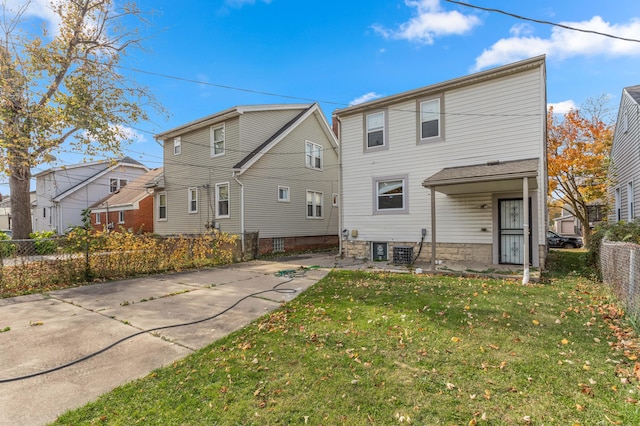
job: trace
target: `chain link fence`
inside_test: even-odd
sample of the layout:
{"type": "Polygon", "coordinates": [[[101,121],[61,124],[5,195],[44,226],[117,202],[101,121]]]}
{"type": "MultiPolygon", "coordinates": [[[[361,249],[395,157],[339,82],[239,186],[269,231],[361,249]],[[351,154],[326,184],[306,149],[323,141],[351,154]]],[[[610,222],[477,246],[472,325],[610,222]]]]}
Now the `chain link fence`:
{"type": "Polygon", "coordinates": [[[602,279],[604,283],[610,286],[613,291],[626,308],[627,315],[635,321],[640,321],[640,245],[628,243],[603,241],[600,250],[600,265],[602,273],[602,279]]]}
{"type": "MultiPolygon", "coordinates": [[[[45,291],[82,283],[124,278],[134,276],[214,266],[253,258],[253,252],[243,252],[239,236],[216,233],[188,236],[170,236],[140,235],[128,233],[93,234],[80,232],[66,237],[33,239],[29,240],[0,240],[0,298],[45,291]]],[[[245,239],[252,251],[257,244],[257,236],[247,235],[245,239]]]]}

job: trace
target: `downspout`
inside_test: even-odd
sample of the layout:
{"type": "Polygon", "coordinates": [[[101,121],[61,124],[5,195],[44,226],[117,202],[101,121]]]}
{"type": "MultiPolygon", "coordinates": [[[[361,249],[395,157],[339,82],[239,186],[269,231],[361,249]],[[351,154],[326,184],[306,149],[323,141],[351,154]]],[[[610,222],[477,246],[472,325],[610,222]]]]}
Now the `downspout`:
{"type": "MultiPolygon", "coordinates": [[[[338,208],[338,225],[339,247],[339,256],[342,257],[348,256],[348,254],[343,253],[343,238],[347,236],[342,232],[343,220],[343,184],[342,186],[343,178],[342,173],[343,173],[341,161],[341,157],[342,144],[339,142],[338,151],[339,182],[338,191],[339,191],[338,200],[339,205],[338,208]]],[[[337,139],[340,141],[341,126],[341,122],[338,117],[334,116],[332,117],[336,124],[335,129],[332,129],[337,139]]]]}
{"type": "Polygon", "coordinates": [[[523,264],[524,268],[524,272],[523,277],[522,284],[525,285],[529,283],[530,276],[529,263],[529,236],[530,232],[529,227],[529,199],[528,178],[524,176],[523,181],[523,214],[524,254],[523,264]]]}
{"type": "Polygon", "coordinates": [[[431,270],[435,272],[436,268],[436,220],[435,197],[435,186],[430,186],[431,194],[431,227],[431,270]]]}
{"type": "Polygon", "coordinates": [[[245,242],[244,209],[244,187],[240,180],[236,176],[237,171],[233,171],[232,178],[237,182],[240,187],[240,223],[241,245],[241,249],[244,257],[245,249],[245,242]]]}

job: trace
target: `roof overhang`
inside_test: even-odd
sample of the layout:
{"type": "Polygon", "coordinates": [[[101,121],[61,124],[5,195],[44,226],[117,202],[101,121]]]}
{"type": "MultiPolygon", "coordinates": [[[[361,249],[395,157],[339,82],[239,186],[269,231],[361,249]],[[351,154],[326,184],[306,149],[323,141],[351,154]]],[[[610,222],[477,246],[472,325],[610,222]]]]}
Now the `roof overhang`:
{"type": "Polygon", "coordinates": [[[457,167],[445,168],[424,180],[423,186],[448,195],[494,192],[509,192],[522,190],[522,180],[527,177],[529,189],[538,189],[537,178],[539,171],[539,159],[531,159],[501,162],[497,161],[483,164],[457,167]]]}

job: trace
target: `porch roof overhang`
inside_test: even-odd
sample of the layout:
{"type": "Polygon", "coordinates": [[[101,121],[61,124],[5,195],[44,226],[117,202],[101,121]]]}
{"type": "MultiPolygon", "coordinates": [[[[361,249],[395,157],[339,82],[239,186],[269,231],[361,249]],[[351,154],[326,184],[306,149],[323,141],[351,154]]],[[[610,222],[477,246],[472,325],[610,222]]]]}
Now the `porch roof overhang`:
{"type": "Polygon", "coordinates": [[[537,178],[539,171],[539,158],[525,160],[507,161],[498,161],[475,165],[445,168],[427,178],[423,182],[423,186],[448,195],[464,194],[488,192],[501,192],[522,191],[522,178],[528,178],[529,189],[538,189],[537,178]]]}

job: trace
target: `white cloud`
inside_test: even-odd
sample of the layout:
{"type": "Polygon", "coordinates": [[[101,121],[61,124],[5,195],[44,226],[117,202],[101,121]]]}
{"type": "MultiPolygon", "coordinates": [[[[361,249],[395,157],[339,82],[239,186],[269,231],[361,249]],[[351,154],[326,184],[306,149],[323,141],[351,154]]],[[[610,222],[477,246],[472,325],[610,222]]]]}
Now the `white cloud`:
{"type": "Polygon", "coordinates": [[[571,110],[577,110],[578,108],[574,101],[572,100],[565,100],[567,101],[563,101],[555,103],[550,103],[548,104],[548,108],[553,107],[554,114],[565,114],[571,110]]]}
{"type": "Polygon", "coordinates": [[[405,0],[406,5],[416,9],[416,15],[406,22],[401,24],[397,29],[389,29],[377,24],[372,26],[374,31],[386,38],[402,39],[423,44],[433,44],[435,37],[457,34],[463,34],[468,32],[481,23],[479,19],[476,15],[465,15],[457,11],[444,11],[440,5],[440,0],[405,0]]]}
{"type": "Polygon", "coordinates": [[[349,106],[352,106],[366,102],[382,97],[383,95],[379,94],[375,92],[369,92],[353,100],[349,103],[349,106]]]}
{"type": "MultiPolygon", "coordinates": [[[[534,37],[529,32],[522,33],[520,24],[511,29],[513,37],[501,39],[475,59],[475,70],[511,62],[542,54],[561,59],[577,56],[593,56],[600,55],[612,57],[625,56],[640,56],[640,43],[630,42],[594,34],[554,27],[549,38],[534,37]]],[[[563,25],[629,38],[637,38],[640,33],[640,19],[634,18],[627,23],[621,24],[613,24],[606,22],[599,16],[595,16],[588,21],[576,22],[562,22],[563,25]]]]}
{"type": "MultiPolygon", "coordinates": [[[[141,133],[133,128],[120,125],[111,125],[111,129],[124,141],[129,141],[135,143],[141,143],[147,141],[146,137],[141,133]]],[[[96,137],[87,131],[83,131],[85,137],[88,137],[89,140],[93,142],[98,142],[96,137]]]]}
{"type": "MultiPolygon", "coordinates": [[[[50,0],[31,0],[28,4],[23,16],[26,17],[32,17],[42,19],[48,23],[50,31],[55,34],[57,33],[61,22],[60,17],[51,9],[50,0]]],[[[11,15],[21,11],[25,4],[25,0],[6,0],[6,6],[11,15]]]]}

